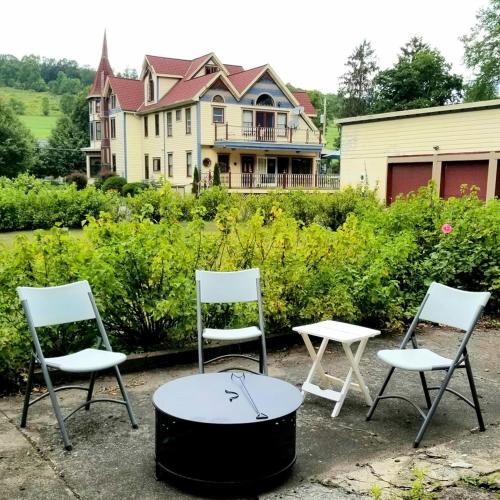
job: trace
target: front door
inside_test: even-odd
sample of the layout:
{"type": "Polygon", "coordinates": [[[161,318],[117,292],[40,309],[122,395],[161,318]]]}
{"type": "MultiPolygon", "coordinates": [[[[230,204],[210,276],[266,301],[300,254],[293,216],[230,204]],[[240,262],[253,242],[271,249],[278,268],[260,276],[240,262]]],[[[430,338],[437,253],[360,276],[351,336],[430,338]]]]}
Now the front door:
{"type": "Polygon", "coordinates": [[[251,156],[241,156],[242,179],[242,187],[252,187],[253,182],[254,162],[255,157],[251,156]]]}
{"type": "Polygon", "coordinates": [[[256,131],[257,135],[256,139],[263,142],[270,141],[274,141],[274,113],[272,112],[256,111],[256,131]]]}
{"type": "Polygon", "coordinates": [[[258,181],[261,187],[272,187],[276,186],[276,178],[277,158],[261,157],[258,160],[258,181]]]}

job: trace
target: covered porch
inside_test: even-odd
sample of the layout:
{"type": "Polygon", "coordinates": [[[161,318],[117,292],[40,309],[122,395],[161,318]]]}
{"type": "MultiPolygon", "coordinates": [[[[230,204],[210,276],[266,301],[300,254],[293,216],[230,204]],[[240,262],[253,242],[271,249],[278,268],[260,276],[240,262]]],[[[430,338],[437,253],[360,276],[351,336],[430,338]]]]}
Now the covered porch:
{"type": "Polygon", "coordinates": [[[270,149],[268,144],[267,148],[219,147],[202,149],[201,187],[203,188],[213,186],[213,180],[215,165],[219,165],[221,185],[232,191],[245,192],[262,192],[271,191],[276,189],[335,190],[339,189],[339,176],[322,173],[318,166],[320,160],[318,146],[314,149],[310,147],[297,149],[297,147],[277,148],[270,149]]]}

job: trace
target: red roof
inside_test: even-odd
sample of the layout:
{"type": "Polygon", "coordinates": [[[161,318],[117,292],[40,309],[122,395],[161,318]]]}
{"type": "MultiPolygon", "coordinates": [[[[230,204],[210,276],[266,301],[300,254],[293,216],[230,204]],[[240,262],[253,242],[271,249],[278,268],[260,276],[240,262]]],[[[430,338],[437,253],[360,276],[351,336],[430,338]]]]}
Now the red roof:
{"type": "Polygon", "coordinates": [[[178,102],[190,100],[197,96],[200,91],[212,80],[215,78],[216,74],[209,74],[202,76],[186,80],[182,80],[175,84],[168,93],[161,98],[157,103],[150,105],[145,105],[141,107],[141,111],[152,110],[161,107],[170,105],[178,102]]]}
{"type": "Polygon", "coordinates": [[[224,64],[225,67],[229,74],[230,75],[236,73],[243,72],[244,70],[243,66],[237,65],[224,64]]]}
{"type": "Polygon", "coordinates": [[[304,111],[306,115],[312,116],[316,116],[317,112],[310,100],[309,96],[306,91],[294,91],[296,92],[292,92],[292,93],[299,103],[299,105],[304,107],[304,111]]]}
{"type": "Polygon", "coordinates": [[[188,69],[185,74],[185,78],[188,79],[192,77],[198,68],[208,60],[212,55],[213,54],[207,54],[202,56],[201,56],[192,60],[190,65],[188,69]]]}
{"type": "Polygon", "coordinates": [[[111,76],[109,78],[110,85],[113,91],[117,96],[121,109],[127,111],[137,111],[143,102],[144,98],[144,88],[141,80],[128,79],[111,76]]]}
{"type": "Polygon", "coordinates": [[[192,62],[191,60],[180,59],[170,58],[148,55],[145,56],[157,74],[184,76],[188,70],[192,62]]]}
{"type": "Polygon", "coordinates": [[[237,91],[241,93],[247,86],[253,82],[262,71],[265,65],[259,67],[236,73],[230,74],[228,78],[235,87],[237,91]]]}

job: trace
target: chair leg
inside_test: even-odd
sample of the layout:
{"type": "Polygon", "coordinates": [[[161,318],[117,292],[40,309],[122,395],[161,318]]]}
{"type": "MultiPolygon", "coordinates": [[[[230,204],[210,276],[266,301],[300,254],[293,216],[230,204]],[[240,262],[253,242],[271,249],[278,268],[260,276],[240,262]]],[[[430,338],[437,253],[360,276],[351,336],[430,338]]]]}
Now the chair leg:
{"type": "Polygon", "coordinates": [[[201,338],[198,343],[198,348],[199,368],[199,373],[202,374],[204,373],[204,361],[203,342],[203,338],[201,338]]]}
{"type": "Polygon", "coordinates": [[[134,429],[139,428],[137,423],[126,391],[121,376],[120,371],[116,365],[114,368],[119,387],[124,401],[125,401],[130,420],[134,429]]]}
{"type": "Polygon", "coordinates": [[[259,362],[259,369],[260,373],[266,375],[268,374],[267,365],[267,356],[266,345],[264,335],[263,333],[261,336],[261,344],[259,362]]]}
{"type": "Polygon", "coordinates": [[[455,370],[455,366],[451,366],[451,367],[447,372],[446,376],[442,383],[438,392],[430,408],[418,433],[414,442],[414,446],[416,449],[419,445],[430,423],[445,392],[451,378],[455,370]]]}
{"type": "Polygon", "coordinates": [[[30,360],[26,389],[20,426],[22,428],[26,427],[27,415],[28,412],[31,393],[33,382],[33,378],[35,362],[33,354],[32,353],[30,360]]]}
{"type": "Polygon", "coordinates": [[[465,354],[465,365],[470,387],[471,392],[477,417],[480,431],[485,431],[485,427],[483,419],[480,408],[479,400],[477,394],[469,359],[467,354],[465,354]]]}
{"type": "MultiPolygon", "coordinates": [[[[86,402],[87,400],[87,402],[91,400],[95,383],[96,376],[96,372],[92,372],[91,375],[89,385],[86,402]]],[[[89,404],[85,406],[85,410],[88,411],[90,408],[90,404],[89,404]]]]}
{"type": "Polygon", "coordinates": [[[53,408],[59,427],[63,439],[64,445],[66,450],[70,451],[72,449],[72,445],[67,432],[64,421],[56,394],[46,365],[42,362],[42,370],[53,408]]]}
{"type": "Polygon", "coordinates": [[[389,382],[389,381],[393,374],[395,369],[394,367],[391,367],[387,375],[385,380],[382,385],[371,407],[370,408],[366,417],[366,420],[369,421],[373,415],[374,412],[389,382]]]}
{"type": "Polygon", "coordinates": [[[420,377],[422,386],[424,392],[427,408],[428,409],[432,408],[431,407],[432,403],[428,389],[424,372],[419,372],[420,377]]]}

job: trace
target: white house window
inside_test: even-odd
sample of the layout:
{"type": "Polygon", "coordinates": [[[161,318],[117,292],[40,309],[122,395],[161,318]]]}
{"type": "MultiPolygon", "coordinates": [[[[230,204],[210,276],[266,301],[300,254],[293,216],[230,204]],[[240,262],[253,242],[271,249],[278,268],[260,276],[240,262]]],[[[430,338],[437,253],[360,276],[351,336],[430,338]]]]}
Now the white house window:
{"type": "Polygon", "coordinates": [[[268,94],[261,94],[257,99],[256,103],[257,105],[268,106],[274,106],[274,101],[272,97],[268,94]]]}
{"type": "Polygon", "coordinates": [[[187,151],[186,154],[186,173],[187,177],[192,177],[192,153],[191,151],[187,151]]]}
{"type": "Polygon", "coordinates": [[[116,96],[115,94],[111,94],[110,99],[110,107],[111,109],[115,109],[116,107],[116,96]]]}
{"type": "Polygon", "coordinates": [[[285,113],[277,113],[277,127],[278,131],[277,132],[278,136],[286,136],[287,118],[287,114],[285,113]]]}
{"type": "Polygon", "coordinates": [[[224,103],[224,99],[223,96],[219,95],[215,95],[212,100],[213,102],[220,103],[224,103]]]}
{"type": "Polygon", "coordinates": [[[95,122],[95,138],[98,142],[99,141],[101,140],[101,123],[102,122],[99,121],[95,122]]]}
{"type": "Polygon", "coordinates": [[[100,113],[101,105],[101,104],[100,100],[96,100],[95,103],[95,111],[96,113],[100,113]]]}
{"type": "Polygon", "coordinates": [[[154,101],[154,83],[153,79],[151,75],[149,75],[148,86],[148,101],[154,101]]]}
{"type": "Polygon", "coordinates": [[[245,110],[243,111],[242,120],[243,134],[246,135],[250,135],[252,134],[253,124],[253,112],[249,110],[245,110]]]}
{"type": "Polygon", "coordinates": [[[175,111],[176,121],[181,121],[182,115],[182,111],[179,109],[175,111]]]}
{"type": "Polygon", "coordinates": [[[191,134],[191,108],[186,108],[185,111],[185,130],[186,134],[191,134]]]}
{"type": "Polygon", "coordinates": [[[224,123],[224,108],[220,107],[214,107],[213,110],[213,123],[224,123]]]}
{"type": "Polygon", "coordinates": [[[205,74],[210,74],[214,73],[218,71],[218,67],[213,65],[209,65],[205,66],[205,74]]]}
{"type": "Polygon", "coordinates": [[[168,173],[168,177],[173,177],[173,153],[168,153],[167,156],[168,173]]]}
{"type": "Polygon", "coordinates": [[[111,118],[110,121],[110,135],[112,139],[116,138],[116,127],[115,118],[111,118]]]}
{"type": "Polygon", "coordinates": [[[167,136],[170,137],[173,135],[172,130],[172,112],[167,112],[167,136]]]}
{"type": "Polygon", "coordinates": [[[94,139],[94,126],[93,122],[90,122],[89,124],[90,140],[93,141],[94,139]]]}
{"type": "Polygon", "coordinates": [[[153,158],[153,171],[155,172],[159,172],[161,169],[161,159],[159,158],[153,158]]]}
{"type": "Polygon", "coordinates": [[[160,134],[160,116],[157,112],[154,116],[155,126],[155,136],[159,136],[160,134]]]}

